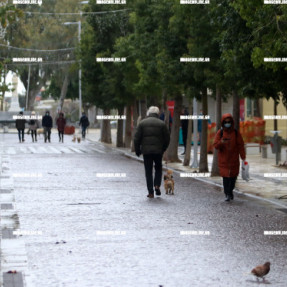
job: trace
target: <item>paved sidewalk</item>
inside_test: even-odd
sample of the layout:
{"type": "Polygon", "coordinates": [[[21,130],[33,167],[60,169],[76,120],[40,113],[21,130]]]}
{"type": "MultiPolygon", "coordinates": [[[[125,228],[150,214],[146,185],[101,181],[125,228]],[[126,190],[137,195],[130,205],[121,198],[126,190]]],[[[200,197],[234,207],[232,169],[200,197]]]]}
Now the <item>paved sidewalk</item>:
{"type": "MultiPolygon", "coordinates": [[[[247,155],[247,160],[250,166],[250,182],[243,181],[240,174],[238,178],[235,191],[241,193],[247,194],[251,196],[260,197],[268,201],[270,201],[284,208],[287,206],[287,185],[286,183],[287,177],[269,177],[264,177],[264,174],[268,174],[272,173],[276,174],[281,173],[287,173],[287,168],[279,168],[275,166],[275,159],[264,159],[259,155],[247,155]]],[[[120,150],[128,156],[138,160],[142,160],[142,155],[139,159],[127,148],[116,148],[116,129],[112,129],[112,144],[104,144],[117,149],[120,150]]],[[[184,173],[191,173],[198,169],[183,166],[182,163],[169,163],[168,168],[184,173]]],[[[100,138],[100,129],[89,129],[87,136],[87,140],[99,142],[100,138]]],[[[222,187],[222,177],[204,177],[195,179],[211,183],[222,187]]],[[[209,171],[211,171],[213,155],[209,153],[208,160],[209,171]]],[[[180,155],[183,151],[183,147],[181,145],[178,150],[179,154],[179,157],[183,162],[184,156],[180,155]]],[[[191,163],[193,159],[193,149],[191,152],[191,163]]],[[[198,163],[199,161],[199,152],[198,154],[198,163]]]]}

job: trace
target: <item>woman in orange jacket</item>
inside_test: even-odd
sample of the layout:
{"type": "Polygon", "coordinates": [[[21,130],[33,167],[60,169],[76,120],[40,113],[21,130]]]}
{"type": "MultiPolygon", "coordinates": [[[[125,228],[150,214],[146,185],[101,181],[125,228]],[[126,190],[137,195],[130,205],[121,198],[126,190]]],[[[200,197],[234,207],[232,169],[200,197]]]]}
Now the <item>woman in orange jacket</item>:
{"type": "Polygon", "coordinates": [[[222,128],[216,133],[213,145],[218,151],[218,163],[220,174],[223,178],[223,182],[224,192],[226,196],[226,202],[234,199],[233,191],[239,171],[240,164],[239,159],[239,155],[243,161],[246,157],[244,146],[244,142],[240,132],[234,129],[234,122],[233,118],[231,114],[227,113],[222,116],[221,122],[222,128]]]}

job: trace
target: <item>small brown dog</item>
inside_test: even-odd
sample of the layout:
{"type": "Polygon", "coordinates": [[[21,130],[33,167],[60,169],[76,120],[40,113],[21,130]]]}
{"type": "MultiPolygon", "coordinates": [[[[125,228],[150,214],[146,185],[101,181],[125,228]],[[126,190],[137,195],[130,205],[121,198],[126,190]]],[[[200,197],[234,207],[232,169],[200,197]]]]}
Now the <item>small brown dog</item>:
{"type": "Polygon", "coordinates": [[[164,176],[164,187],[166,191],[166,194],[170,194],[170,192],[173,196],[174,194],[174,188],[173,171],[171,170],[167,170],[166,174],[164,176]]]}

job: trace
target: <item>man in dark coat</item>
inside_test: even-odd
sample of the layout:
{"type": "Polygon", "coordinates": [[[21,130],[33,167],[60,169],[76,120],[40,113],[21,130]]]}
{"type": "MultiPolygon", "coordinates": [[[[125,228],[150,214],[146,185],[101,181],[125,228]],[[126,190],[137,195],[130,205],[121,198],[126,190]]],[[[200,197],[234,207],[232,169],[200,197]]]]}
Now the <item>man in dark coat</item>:
{"type": "Polygon", "coordinates": [[[48,111],[46,111],[46,113],[44,117],[42,119],[42,125],[44,129],[45,144],[47,142],[47,138],[50,143],[51,130],[53,125],[53,120],[51,116],[50,117],[50,112],[48,111]]]}
{"type": "Polygon", "coordinates": [[[21,110],[18,115],[16,121],[16,129],[18,130],[18,134],[19,140],[20,143],[25,141],[24,136],[25,125],[26,121],[23,116],[23,112],[21,110]]]}
{"type": "Polygon", "coordinates": [[[61,111],[59,114],[59,116],[56,122],[58,130],[59,138],[59,142],[63,141],[61,142],[63,143],[64,134],[66,123],[66,118],[65,120],[64,115],[61,111]]]}
{"type": "Polygon", "coordinates": [[[143,154],[147,187],[149,193],[148,196],[150,198],[154,198],[154,191],[153,187],[155,187],[156,195],[161,195],[160,188],[162,176],[162,158],[163,154],[168,147],[170,140],[170,136],[169,131],[167,127],[163,121],[159,119],[159,109],[153,106],[149,108],[148,113],[147,112],[148,117],[142,120],[139,124],[136,132],[134,138],[135,153],[138,157],[143,154]],[[155,176],[153,182],[153,162],[155,165],[155,176]]]}
{"type": "Polygon", "coordinates": [[[84,112],[83,111],[79,124],[81,127],[82,131],[82,135],[83,139],[85,139],[86,131],[86,130],[90,123],[89,122],[88,118],[84,112]]]}
{"type": "Polygon", "coordinates": [[[218,150],[218,163],[220,174],[223,178],[224,192],[226,196],[226,202],[234,199],[233,190],[235,186],[236,180],[239,173],[239,165],[240,167],[239,156],[240,156],[242,160],[246,159],[245,149],[244,148],[244,142],[240,132],[234,129],[234,122],[233,118],[231,114],[227,113],[222,116],[221,125],[222,123],[222,130],[219,130],[216,135],[213,146],[218,150]]]}

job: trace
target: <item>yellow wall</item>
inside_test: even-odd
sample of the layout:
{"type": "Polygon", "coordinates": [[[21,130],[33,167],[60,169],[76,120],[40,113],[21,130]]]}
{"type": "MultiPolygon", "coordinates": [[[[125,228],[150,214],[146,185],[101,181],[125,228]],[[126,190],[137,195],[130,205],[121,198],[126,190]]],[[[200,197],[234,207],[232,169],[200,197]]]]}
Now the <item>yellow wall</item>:
{"type": "MultiPolygon", "coordinates": [[[[272,99],[268,99],[270,100],[263,99],[262,110],[262,117],[264,120],[264,116],[269,115],[274,115],[274,100],[272,99]]],[[[278,130],[282,131],[279,135],[285,139],[287,138],[287,119],[279,120],[277,120],[278,130]]],[[[265,134],[266,136],[270,136],[274,135],[270,132],[270,130],[274,130],[274,120],[269,119],[264,121],[266,122],[265,126],[265,134]]],[[[287,115],[287,112],[281,100],[277,107],[277,115],[287,115]]]]}

